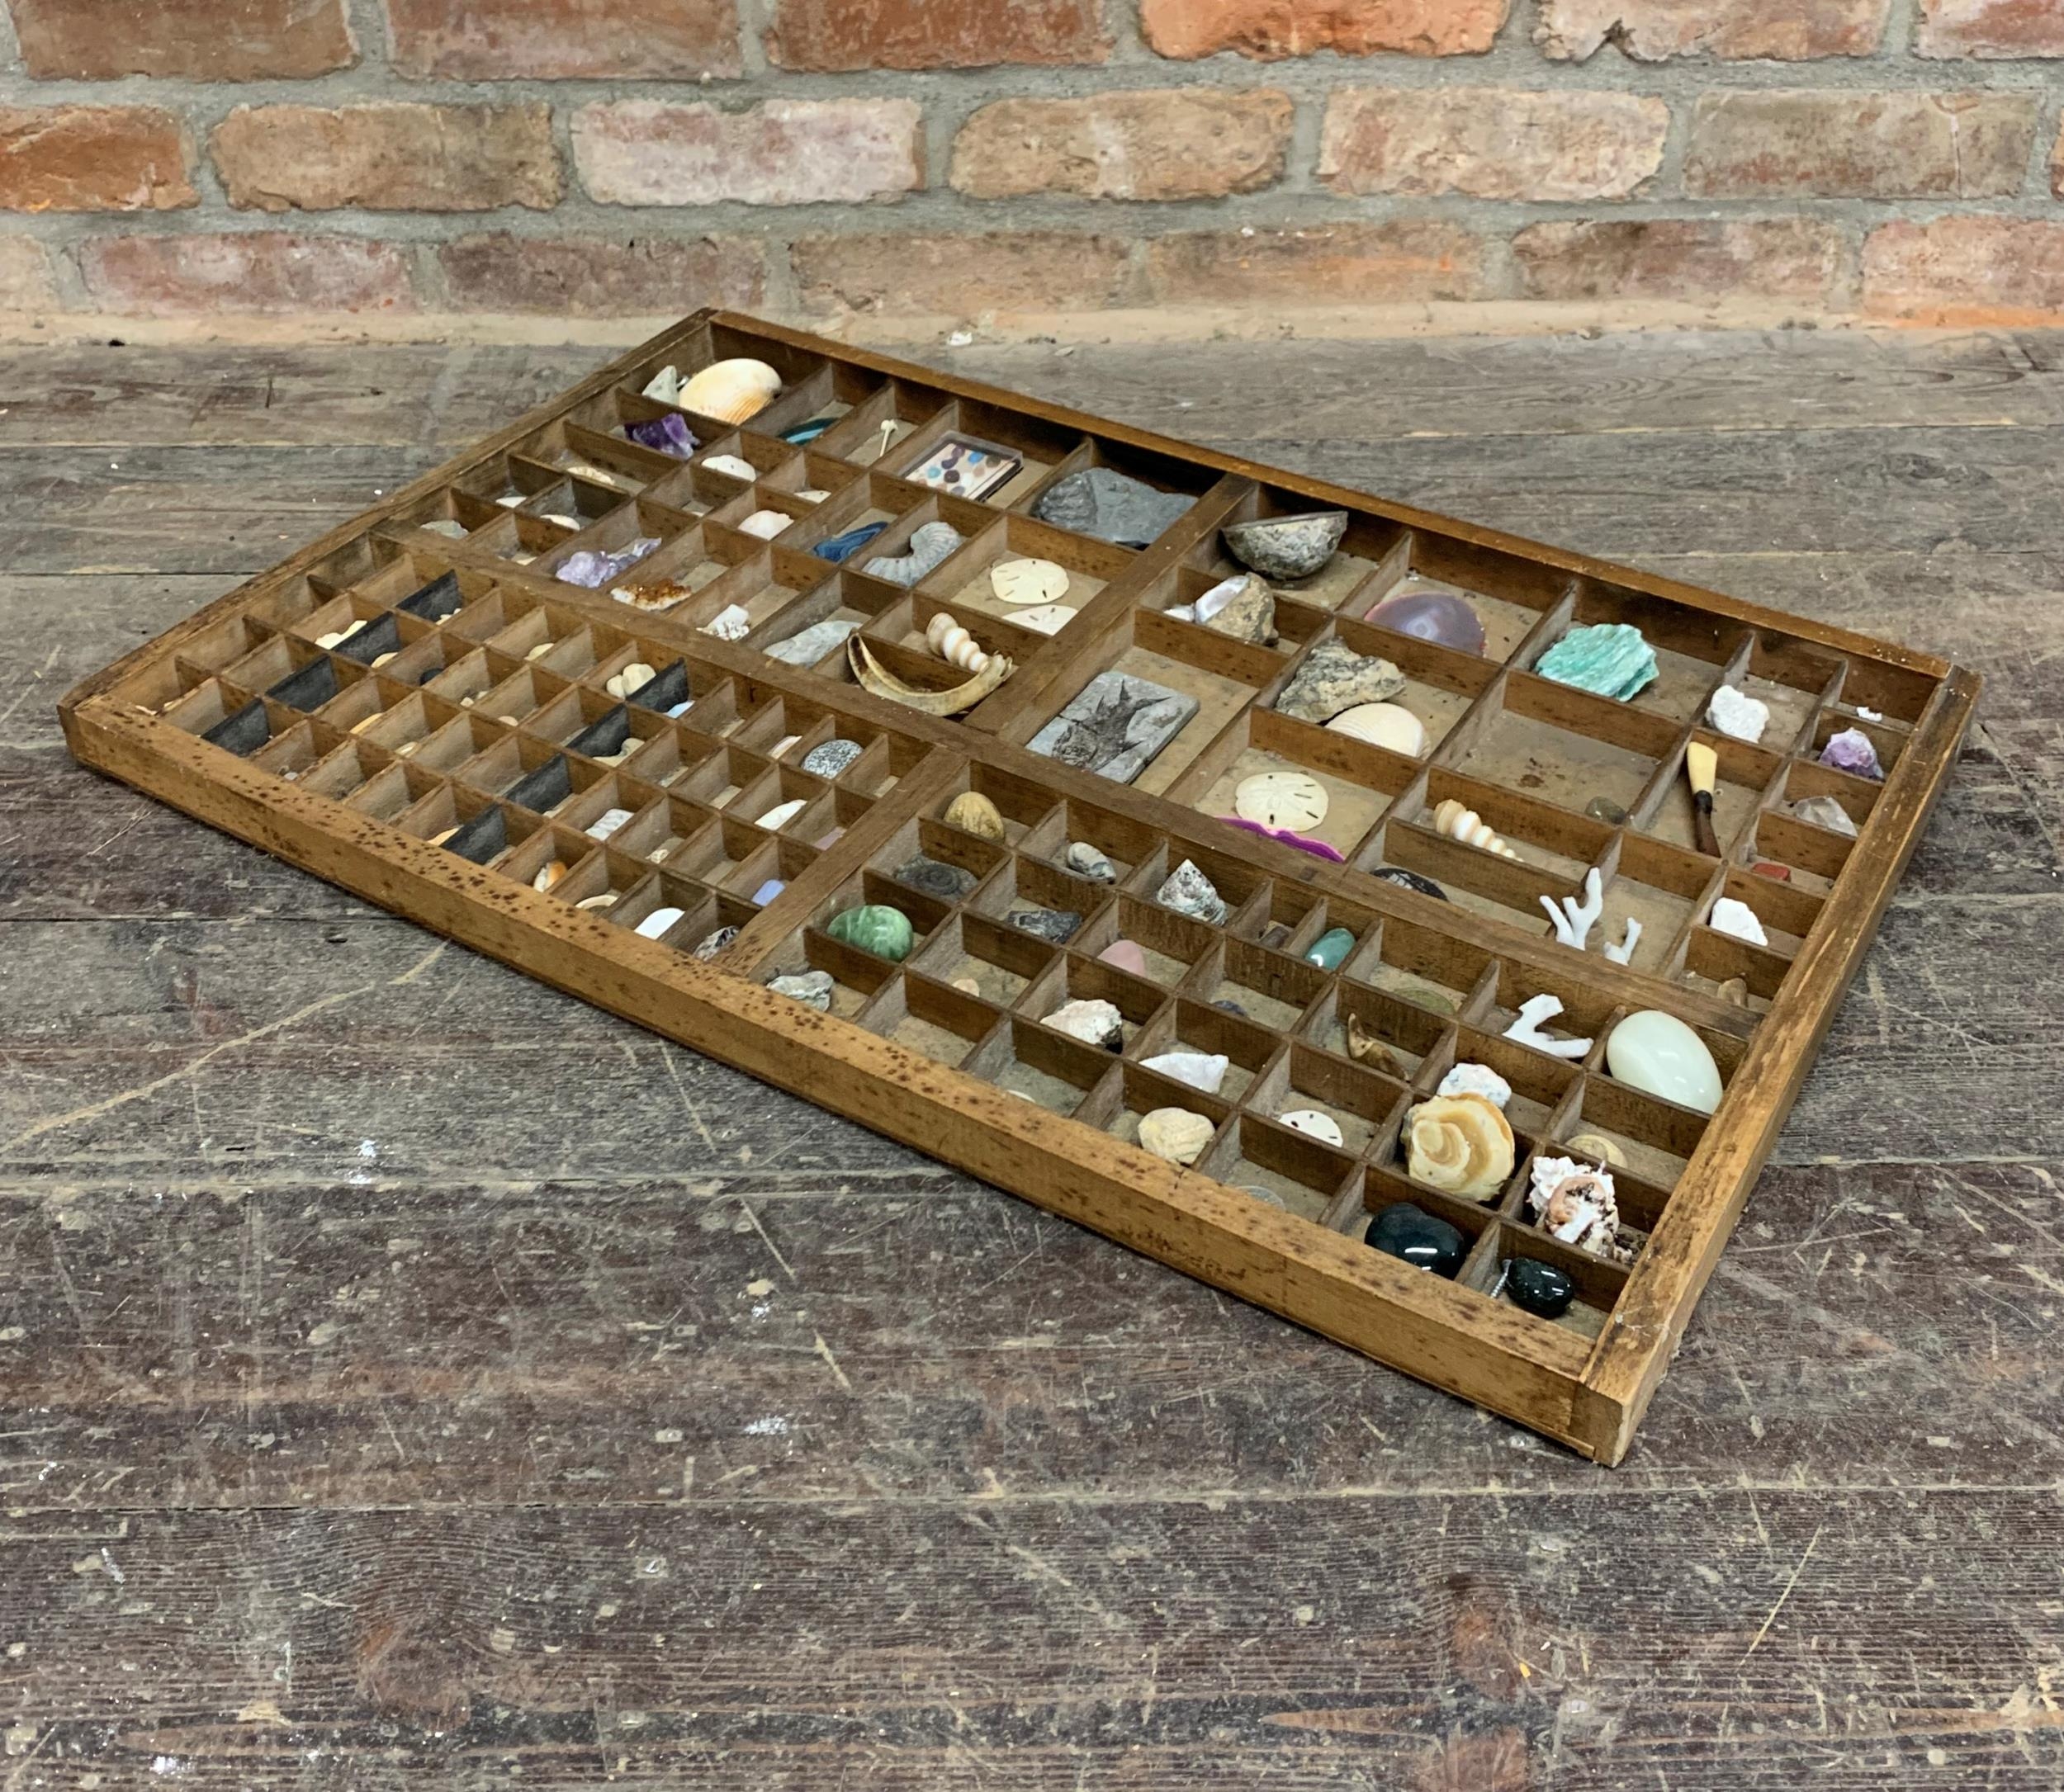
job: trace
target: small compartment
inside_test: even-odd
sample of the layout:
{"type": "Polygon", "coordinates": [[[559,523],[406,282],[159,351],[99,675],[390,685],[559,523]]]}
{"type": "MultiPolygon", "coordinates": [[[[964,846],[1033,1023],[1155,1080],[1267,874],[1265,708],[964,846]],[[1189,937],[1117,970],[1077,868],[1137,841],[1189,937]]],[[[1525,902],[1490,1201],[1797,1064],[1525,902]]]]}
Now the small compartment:
{"type": "MultiPolygon", "coordinates": [[[[1755,820],[1765,787],[1778,776],[1782,764],[1774,755],[1722,735],[1694,730],[1692,742],[1711,748],[1716,754],[1716,770],[1711,818],[1716,841],[1724,857],[1755,820]]],[[[1659,779],[1636,813],[1644,832],[1688,850],[1697,850],[1695,804],[1683,754],[1673,757],[1671,775],[1659,779]]]]}
{"type": "MultiPolygon", "coordinates": [[[[1299,602],[1328,610],[1346,607],[1357,612],[1367,607],[1355,601],[1366,583],[1380,576],[1391,577],[1401,564],[1408,540],[1407,532],[1396,522],[1350,508],[1347,525],[1339,546],[1318,572],[1297,579],[1263,574],[1272,588],[1299,602]]],[[[1278,486],[1257,484],[1238,501],[1222,522],[1214,540],[1217,556],[1208,569],[1221,578],[1249,568],[1227,546],[1224,531],[1240,525],[1337,508],[1278,486]]]]}
{"type": "Polygon", "coordinates": [[[879,465],[909,483],[942,494],[1007,509],[1038,489],[1060,464],[1077,449],[1081,439],[1076,433],[1027,414],[967,399],[955,399],[938,409],[923,426],[899,441],[879,465]]]}
{"type": "Polygon", "coordinates": [[[962,798],[970,793],[982,799],[1002,824],[1002,844],[1015,849],[1036,850],[1032,833],[1055,804],[1052,793],[1039,785],[992,766],[974,762],[968,766],[960,788],[935,801],[931,812],[940,820],[982,838],[992,837],[981,830],[995,825],[978,805],[963,804],[962,798]]]}
{"type": "Polygon", "coordinates": [[[975,537],[953,560],[919,582],[918,590],[966,623],[973,617],[988,617],[1044,636],[1058,633],[1132,564],[1134,551],[1055,529],[1019,513],[1001,518],[975,537]]]}
{"type": "Polygon", "coordinates": [[[1308,962],[1243,939],[1224,940],[1213,964],[1191,983],[1191,991],[1213,1006],[1280,1033],[1294,1029],[1328,986],[1328,976],[1308,962]]]}
{"type": "Polygon", "coordinates": [[[1516,1260],[1527,1260],[1557,1270],[1568,1278],[1574,1291],[1569,1306],[1555,1319],[1531,1316],[1589,1339],[1602,1335],[1626,1281],[1623,1267],[1564,1245],[1538,1231],[1507,1222],[1495,1227],[1488,1236],[1478,1274],[1488,1279],[1486,1291],[1508,1305],[1517,1305],[1510,1293],[1512,1266],[1516,1260]]]}
{"type": "Polygon", "coordinates": [[[1186,541],[1197,532],[1196,508],[1199,499],[1218,482],[1216,472],[1174,456],[1091,436],[1059,461],[1044,481],[1012,502],[1011,508],[1088,539],[1101,540],[1122,547],[1148,548],[1176,532],[1186,541]],[[1084,517],[1079,528],[1069,519],[1081,513],[1054,492],[1074,475],[1096,468],[1107,469],[1183,502],[1180,511],[1172,503],[1150,536],[1144,523],[1132,538],[1120,540],[1106,532],[1111,525],[1084,517]]]}
{"type": "Polygon", "coordinates": [[[1000,1017],[987,1004],[961,990],[912,974],[889,980],[859,1017],[861,1024],[893,1043],[949,1066],[958,1066],[995,1027],[1000,1017]]]}
{"type": "Polygon", "coordinates": [[[1353,1156],[1303,1131],[1248,1112],[1222,1128],[1198,1165],[1204,1173],[1271,1206],[1280,1208],[1314,1222],[1320,1222],[1358,1168],[1353,1156]]]}
{"type": "Polygon", "coordinates": [[[1293,1044],[1247,1091],[1243,1106],[1249,1112],[1331,1143],[1330,1134],[1307,1117],[1322,1115],[1341,1136],[1333,1149],[1356,1157],[1369,1151],[1409,1097],[1403,1082],[1298,1042],[1293,1044]]]}
{"type": "Polygon", "coordinates": [[[1415,776],[1411,762],[1347,735],[1286,716],[1268,708],[1253,708],[1238,718],[1205,750],[1168,795],[1207,816],[1335,862],[1347,863],[1371,836],[1394,800],[1415,776]]]}
{"type": "Polygon", "coordinates": [[[1839,709],[1830,708],[1821,714],[1811,735],[1810,748],[1799,756],[1861,784],[1881,785],[1896,764],[1910,736],[1906,730],[1880,721],[1867,720],[1839,709]],[[1877,759],[1881,776],[1874,779],[1862,773],[1851,773],[1837,767],[1826,766],[1822,756],[1834,735],[1849,732],[1859,733],[1870,741],[1877,759]]]}
{"type": "Polygon", "coordinates": [[[1755,636],[1744,665],[1727,681],[1744,695],[1763,703],[1770,713],[1759,745],[1766,750],[1783,754],[1798,744],[1809,722],[1815,717],[1826,693],[1839,687],[1844,678],[1843,664],[1789,638],[1759,634],[1755,636]]]}
{"type": "Polygon", "coordinates": [[[1113,1066],[1110,1057],[1021,1014],[1007,1019],[961,1066],[974,1078],[1060,1115],[1072,1115],[1113,1066]]]}
{"type": "MultiPolygon", "coordinates": [[[[1173,1073],[1154,1061],[1179,1054],[1226,1060],[1219,1088],[1200,1091],[1229,1104],[1239,1103],[1279,1048],[1276,1037],[1266,1028],[1191,997],[1179,995],[1173,1004],[1163,1006],[1157,1017],[1127,1048],[1127,1057],[1164,1076],[1173,1073]]],[[[1178,1086],[1195,1087],[1176,1076],[1178,1086]]]]}
{"type": "Polygon", "coordinates": [[[1502,706],[1478,714],[1455,768],[1483,783],[1535,797],[1578,814],[1596,815],[1607,803],[1623,814],[1634,808],[1662,759],[1676,749],[1679,731],[1667,719],[1520,672],[1508,674],[1502,706]]]}
{"type": "Polygon", "coordinates": [[[1602,942],[1621,943],[1629,921],[1638,923],[1641,932],[1626,962],[1632,969],[1667,974],[1673,948],[1695,914],[1702,912],[1717,873],[1712,862],[1688,850],[1631,835],[1621,844],[1616,873],[1603,889],[1603,910],[1595,931],[1602,942]]]}
{"type": "MultiPolygon", "coordinates": [[[[846,659],[848,638],[885,610],[904,599],[905,593],[899,589],[845,570],[833,575],[778,612],[749,638],[748,644],[776,661],[850,683],[846,659]]],[[[947,683],[957,682],[962,675],[954,673],[947,683]]]]}
{"type": "Polygon", "coordinates": [[[1213,956],[1221,939],[1218,931],[1200,921],[1127,893],[1101,911],[1069,941],[1071,949],[1117,967],[1127,974],[1172,989],[1186,981],[1194,967],[1213,956]]]}
{"type": "Polygon", "coordinates": [[[858,402],[829,429],[810,438],[817,451],[862,467],[874,467],[891,449],[898,447],[950,402],[944,392],[911,381],[893,378],[858,402]]]}
{"type": "Polygon", "coordinates": [[[1511,1090],[1503,1109],[1514,1131],[1543,1137],[1579,1080],[1580,1072],[1568,1061],[1551,1057],[1498,1035],[1462,1026],[1451,1038],[1418,1080],[1426,1096],[1432,1095],[1458,1065],[1479,1065],[1504,1079],[1511,1090]]]}
{"type": "Polygon", "coordinates": [[[1019,856],[991,876],[970,901],[973,910],[1058,945],[1071,943],[1116,893],[1110,888],[1070,876],[1044,860],[1019,856]]]}
{"type": "MultiPolygon", "coordinates": [[[[1375,953],[1359,951],[1347,968],[1351,981],[1362,983],[1436,1016],[1451,1019],[1464,1014],[1476,988],[1497,961],[1482,949],[1437,931],[1394,919],[1384,920],[1375,953]]],[[[1408,1041],[1412,1052],[1423,1052],[1425,1046],[1408,1041]]],[[[1366,1024],[1377,1018],[1366,1010],[1361,1014],[1366,1024]]],[[[1352,984],[1342,984],[1342,1000],[1352,984]]],[[[1346,1050],[1328,1042],[1329,1048],[1346,1050]]]]}
{"type": "Polygon", "coordinates": [[[253,764],[288,783],[299,782],[325,754],[338,744],[333,732],[310,721],[300,721],[288,728],[253,755],[253,764]]]}
{"type": "MultiPolygon", "coordinates": [[[[1405,552],[1387,555],[1375,574],[1354,593],[1355,602],[1345,611],[1389,629],[1398,624],[1415,633],[1435,628],[1444,602],[1458,600],[1467,607],[1484,633],[1483,656],[1493,664],[1510,659],[1563,595],[1570,581],[1552,569],[1426,530],[1410,532],[1405,552]],[[1376,612],[1392,603],[1398,605],[1379,621],[1376,612]]],[[[1465,650],[1451,630],[1447,639],[1460,650],[1465,650]]]]}
{"type": "Polygon", "coordinates": [[[846,945],[812,927],[788,939],[770,957],[755,967],[755,975],[763,984],[813,972],[824,972],[832,978],[829,1013],[840,1019],[854,1019],[887,984],[900,976],[898,967],[887,961],[846,945]]]}
{"type": "Polygon", "coordinates": [[[381,747],[358,740],[342,741],[305,773],[300,781],[306,790],[336,801],[344,801],[382,770],[398,763],[391,754],[381,747]]]}
{"type": "Polygon", "coordinates": [[[1634,708],[1683,723],[1704,716],[1709,698],[1747,638],[1743,626],[1730,619],[1602,580],[1579,579],[1570,627],[1625,624],[1637,630],[1655,656],[1656,676],[1628,701],[1634,708]]]}
{"type": "Polygon", "coordinates": [[[1003,1009],[1015,1005],[1027,987],[1055,959],[1058,948],[987,916],[963,910],[944,921],[907,963],[931,979],[1003,1009]]]}
{"type": "Polygon", "coordinates": [[[1214,1129],[1214,1140],[1201,1148],[1195,1162],[1200,1165],[1209,1155],[1216,1138],[1228,1123],[1233,1110],[1233,1104],[1128,1060],[1099,1103],[1110,1111],[1097,1117],[1104,1129],[1128,1144],[1140,1146],[1140,1124],[1146,1117],[1162,1109],[1173,1109],[1195,1114],[1208,1121],[1214,1129]]]}
{"type": "Polygon", "coordinates": [[[1063,952],[1020,995],[1015,1005],[1016,1013],[1044,1024],[1050,1024],[1054,1015],[1072,1003],[1103,1002],[1115,1009],[1120,1016],[1119,1039],[1108,1046],[1085,1041],[1115,1054],[1132,1047],[1165,1003],[1166,992],[1154,985],[1099,961],[1063,952]]]}
{"type": "Polygon", "coordinates": [[[1479,1032],[1503,1039],[1518,1050],[1536,1053],[1559,1066],[1596,1061],[1602,1057],[1603,1040],[1620,1014],[1612,996],[1574,977],[1547,973],[1502,962],[1481,1014],[1468,1017],[1479,1032]],[[1526,1003],[1546,995],[1561,1003],[1560,1009],[1538,1020],[1534,1030],[1563,1050],[1511,1039],[1510,1033],[1526,1003]]]}

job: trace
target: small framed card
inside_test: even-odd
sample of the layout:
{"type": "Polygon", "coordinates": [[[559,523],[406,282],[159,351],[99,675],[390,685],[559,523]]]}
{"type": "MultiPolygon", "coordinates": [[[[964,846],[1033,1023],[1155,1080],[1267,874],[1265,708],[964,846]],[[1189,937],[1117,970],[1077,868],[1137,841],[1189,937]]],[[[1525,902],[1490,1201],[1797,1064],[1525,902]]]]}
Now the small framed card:
{"type": "Polygon", "coordinates": [[[935,489],[968,499],[980,499],[1004,485],[1022,469],[1022,458],[1006,447],[972,437],[949,436],[942,438],[903,477],[935,489]]]}

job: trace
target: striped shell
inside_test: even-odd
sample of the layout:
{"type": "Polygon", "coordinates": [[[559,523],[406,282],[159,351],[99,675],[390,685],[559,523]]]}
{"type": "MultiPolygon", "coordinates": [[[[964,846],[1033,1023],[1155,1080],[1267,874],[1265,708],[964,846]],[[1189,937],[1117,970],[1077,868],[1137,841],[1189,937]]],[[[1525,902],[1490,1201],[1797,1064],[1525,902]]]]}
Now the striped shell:
{"type": "Polygon", "coordinates": [[[1438,804],[1432,816],[1434,828],[1442,835],[1508,858],[1516,859],[1520,856],[1473,811],[1452,797],[1438,804]]]}
{"type": "Polygon", "coordinates": [[[675,402],[686,410],[734,423],[743,423],[765,406],[781,390],[781,378],[775,370],[765,363],[751,358],[735,358],[716,362],[684,383],[675,402]]]}
{"type": "Polygon", "coordinates": [[[972,636],[944,610],[935,612],[926,626],[925,640],[934,653],[957,667],[971,673],[981,673],[990,658],[972,636]]]}

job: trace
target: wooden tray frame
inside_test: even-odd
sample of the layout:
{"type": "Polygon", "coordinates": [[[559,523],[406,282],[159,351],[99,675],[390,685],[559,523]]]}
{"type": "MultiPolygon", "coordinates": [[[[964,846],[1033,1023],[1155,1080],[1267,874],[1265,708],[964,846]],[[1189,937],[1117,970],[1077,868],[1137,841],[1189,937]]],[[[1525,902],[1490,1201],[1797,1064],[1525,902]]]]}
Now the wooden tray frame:
{"type": "MultiPolygon", "coordinates": [[[[440,934],[966,1170],[1266,1308],[1609,1463],[1621,1460],[1957,754],[1981,681],[1939,660],[1630,569],[1540,545],[730,313],[701,311],[80,683],[59,706],[68,743],[78,760],[440,934]],[[904,831],[969,787],[1023,792],[1188,846],[1300,910],[1323,901],[1495,962],[1505,981],[1590,995],[1601,1009],[1664,1005],[1699,1026],[1733,1063],[1726,1095],[1702,1132],[1595,1338],[1368,1249],[1352,1201],[1325,1224],[1295,1217],[843,1019],[814,1011],[761,986],[831,898],[904,831]],[[1837,696],[1904,712],[1896,761],[1761,1016],[1674,981],[1574,953],[1545,937],[1227,828],[1173,801],[1061,767],[1022,745],[1082,676],[1140,631],[1143,594],[1203,565],[1226,513],[1254,507],[1347,507],[1370,530],[1440,544],[1442,575],[1468,584],[1471,567],[1531,567],[1566,618],[1574,593],[1667,631],[1689,614],[1738,634],[1774,664],[1800,653],[1839,668],[1814,715],[1837,696]],[[571,443],[572,456],[656,474],[655,459],[583,425],[663,412],[637,394],[652,368],[722,353],[759,352],[796,376],[802,400],[965,404],[968,433],[987,437],[1000,419],[1041,444],[1081,437],[1102,454],[1192,478],[1195,520],[1141,554],[967,721],[940,721],[659,616],[641,615],[417,526],[468,504],[452,493],[519,447],[571,443]],[[729,681],[744,709],[814,706],[897,742],[902,775],[871,806],[855,797],[844,836],[798,872],[713,964],[463,858],[368,812],[213,745],[160,711],[203,710],[228,647],[273,640],[272,623],[238,623],[291,593],[305,609],[343,586],[320,570],[405,561],[412,579],[451,566],[480,601],[493,586],[518,607],[542,598],[594,630],[673,649],[729,681]]],[[[707,517],[645,509],[737,559],[757,546],[717,518],[743,513],[713,475],[698,488],[707,517]]],[[[817,535],[894,480],[816,461],[838,480],[817,535]]],[[[376,744],[364,756],[403,797],[417,787],[376,744]]],[[[1744,843],[1774,813],[1779,834],[1813,834],[1773,809],[1772,784],[1744,843]]],[[[716,423],[695,419],[704,455],[735,441],[716,423]]],[[[608,515],[608,494],[589,489],[589,521],[608,515]]],[[[968,522],[984,507],[940,501],[968,522]]],[[[1479,988],[1471,1014],[1503,997],[1479,988]]],[[[1027,518],[1006,526],[1039,541],[1027,518]]]]}

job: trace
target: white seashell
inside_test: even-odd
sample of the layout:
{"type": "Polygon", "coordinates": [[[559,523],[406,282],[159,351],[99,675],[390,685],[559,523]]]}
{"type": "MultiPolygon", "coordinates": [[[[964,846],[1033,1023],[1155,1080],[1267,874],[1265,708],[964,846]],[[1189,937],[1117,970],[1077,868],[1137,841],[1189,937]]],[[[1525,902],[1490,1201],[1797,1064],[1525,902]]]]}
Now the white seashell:
{"type": "Polygon", "coordinates": [[[1072,1000],[1044,1018],[1044,1024],[1096,1048],[1112,1048],[1122,1042],[1123,1015],[1114,1004],[1101,999],[1072,1000]]]}
{"type": "Polygon", "coordinates": [[[643,390],[643,395],[662,404],[677,404],[683,383],[678,368],[669,364],[654,376],[643,390]]]}
{"type": "Polygon", "coordinates": [[[990,656],[946,611],[935,612],[925,627],[925,639],[932,651],[954,665],[969,673],[978,674],[987,665],[990,656]]]}
{"type": "Polygon", "coordinates": [[[990,579],[991,589],[999,601],[1012,606],[1052,603],[1068,593],[1071,580],[1066,570],[1053,561],[1039,559],[1023,559],[1001,562],[991,569],[990,579]]]}
{"type": "Polygon", "coordinates": [[[640,688],[655,675],[653,667],[645,663],[634,661],[626,665],[621,671],[605,680],[605,689],[608,694],[621,698],[640,688]]]}
{"type": "Polygon", "coordinates": [[[756,825],[760,829],[769,830],[778,830],[799,813],[807,799],[796,798],[776,806],[759,817],[756,825]]]}
{"type": "Polygon", "coordinates": [[[1461,842],[1516,861],[1520,856],[1473,811],[1455,798],[1448,798],[1437,806],[1432,818],[1437,831],[1461,842]]]}
{"type": "Polygon", "coordinates": [[[1171,1079],[1210,1095],[1216,1095],[1229,1067],[1229,1060],[1225,1055],[1176,1051],[1143,1060],[1144,1066],[1171,1079]]]}
{"type": "Polygon", "coordinates": [[[1527,1199],[1528,1214],[1556,1240],[1600,1255],[1619,1255],[1616,1245],[1620,1221],[1614,1179],[1611,1171],[1565,1156],[1536,1158],[1529,1167],[1530,1187],[1527,1199]]]}
{"type": "Polygon", "coordinates": [[[728,605],[702,626],[700,631],[721,640],[733,641],[742,639],[750,631],[751,624],[749,612],[739,604],[728,605]]]}
{"type": "Polygon", "coordinates": [[[781,377],[773,367],[756,359],[740,357],[715,362],[682,384],[674,402],[684,409],[733,423],[743,423],[765,407],[781,390],[781,377]]]}
{"type": "Polygon", "coordinates": [[[1341,1128],[1330,1115],[1317,1109],[1301,1109],[1287,1111],[1278,1116],[1280,1123],[1320,1140],[1326,1144],[1337,1147],[1343,1146],[1344,1137],[1341,1128]]]}
{"type": "Polygon", "coordinates": [[[599,840],[606,840],[632,819],[632,811],[628,808],[613,807],[607,810],[585,830],[589,837],[599,840]]]}
{"type": "Polygon", "coordinates": [[[1216,1130],[1211,1122],[1205,1117],[1179,1108],[1166,1107],[1153,1110],[1142,1117],[1139,1129],[1139,1143],[1144,1149],[1166,1161],[1185,1166],[1194,1164],[1209,1144],[1216,1130]]]}
{"type": "Polygon", "coordinates": [[[1379,702],[1355,705],[1324,724],[1328,729],[1407,756],[1418,758],[1426,749],[1426,732],[1423,724],[1411,712],[1395,703],[1379,702]]]}
{"type": "Polygon", "coordinates": [[[656,908],[637,924],[635,930],[638,934],[649,939],[656,939],[680,920],[684,912],[680,907],[656,908]]]}
{"type": "Polygon", "coordinates": [[[1722,683],[1710,698],[1706,715],[1708,721],[1719,733],[1753,744],[1759,741],[1769,722],[1770,712],[1767,704],[1747,695],[1732,686],[1722,683]]]}
{"type": "Polygon", "coordinates": [[[568,514],[554,513],[546,514],[545,520],[569,530],[577,532],[584,527],[580,518],[568,514]]]}
{"type": "Polygon", "coordinates": [[[1465,1061],[1456,1064],[1443,1076],[1436,1093],[1441,1097],[1475,1093],[1489,1100],[1501,1110],[1505,1109],[1512,1092],[1508,1081],[1486,1065],[1465,1061]]]}
{"type": "Polygon", "coordinates": [[[815,504],[822,502],[831,495],[828,490],[812,488],[798,490],[793,494],[798,500],[815,504]]]}
{"type": "Polygon", "coordinates": [[[1740,900],[1722,896],[1715,902],[1707,924],[1715,931],[1760,946],[1767,946],[1769,940],[1756,913],[1740,900]]]}
{"type": "Polygon", "coordinates": [[[738,526],[740,531],[763,539],[769,539],[788,528],[794,520],[785,513],[770,508],[762,508],[747,516],[738,526]]]}
{"type": "Polygon", "coordinates": [[[739,456],[730,455],[714,455],[708,457],[700,463],[704,468],[749,482],[755,481],[759,478],[758,470],[750,462],[739,456]]]}
{"type": "Polygon", "coordinates": [[[1074,608],[1054,604],[1039,606],[1019,611],[1011,619],[1019,626],[1044,635],[1055,634],[1073,620],[1078,612],[1074,608]]]}

